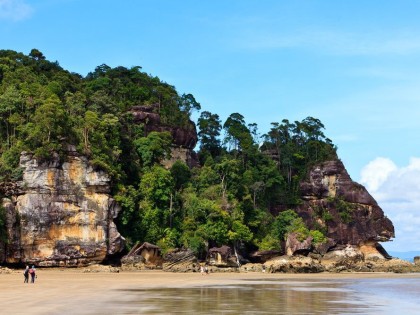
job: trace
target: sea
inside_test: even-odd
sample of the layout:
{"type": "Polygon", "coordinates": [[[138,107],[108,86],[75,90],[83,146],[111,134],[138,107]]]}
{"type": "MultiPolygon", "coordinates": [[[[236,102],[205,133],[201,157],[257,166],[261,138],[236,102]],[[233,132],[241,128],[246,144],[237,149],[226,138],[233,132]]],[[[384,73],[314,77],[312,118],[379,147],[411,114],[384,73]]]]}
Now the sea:
{"type": "Polygon", "coordinates": [[[180,288],[136,289],[125,290],[125,302],[120,304],[116,301],[111,301],[107,310],[102,310],[101,314],[111,314],[115,313],[120,314],[374,314],[389,315],[399,314],[403,315],[420,314],[420,278],[407,276],[400,278],[389,278],[385,276],[376,278],[312,279],[275,279],[247,280],[231,285],[221,285],[180,288]]]}

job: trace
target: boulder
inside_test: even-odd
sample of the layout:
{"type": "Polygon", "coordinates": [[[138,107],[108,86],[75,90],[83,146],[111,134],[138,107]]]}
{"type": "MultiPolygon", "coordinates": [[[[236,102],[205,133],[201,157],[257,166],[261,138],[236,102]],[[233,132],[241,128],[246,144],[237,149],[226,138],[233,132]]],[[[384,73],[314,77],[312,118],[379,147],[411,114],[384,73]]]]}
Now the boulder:
{"type": "Polygon", "coordinates": [[[199,265],[198,260],[192,250],[188,249],[176,249],[172,251],[167,253],[163,257],[164,262],[163,265],[163,271],[182,272],[195,272],[199,271],[199,265]]]}
{"type": "Polygon", "coordinates": [[[328,252],[328,250],[336,246],[336,241],[328,237],[326,241],[321,243],[317,243],[313,244],[313,252],[316,254],[323,255],[328,252]]]}
{"type": "Polygon", "coordinates": [[[286,243],[285,248],[286,246],[286,254],[290,256],[294,255],[296,253],[309,253],[312,249],[312,242],[313,238],[310,236],[304,240],[303,241],[299,241],[298,239],[298,235],[295,233],[289,233],[287,237],[286,243]]]}
{"type": "Polygon", "coordinates": [[[138,243],[132,248],[128,254],[121,259],[121,262],[123,270],[131,270],[154,269],[161,268],[162,266],[163,258],[162,260],[161,250],[157,245],[151,244],[147,242],[141,243],[143,244],[138,243]]]}
{"type": "Polygon", "coordinates": [[[232,249],[228,246],[224,245],[220,247],[214,247],[209,250],[209,256],[208,261],[209,265],[219,267],[238,267],[238,261],[236,256],[232,253],[232,249]]]}
{"type": "Polygon", "coordinates": [[[281,255],[281,251],[277,250],[267,250],[263,251],[256,251],[251,253],[249,257],[252,263],[264,263],[268,260],[281,255]]]}
{"type": "Polygon", "coordinates": [[[386,272],[401,273],[420,272],[420,266],[414,264],[408,261],[403,260],[396,258],[390,259],[380,259],[368,260],[359,262],[347,270],[349,271],[362,272],[386,272]]]}
{"type": "Polygon", "coordinates": [[[341,249],[334,250],[327,253],[322,257],[320,262],[324,267],[326,271],[341,271],[345,269],[350,269],[360,262],[364,262],[364,257],[361,251],[355,246],[348,245],[341,249]]]}
{"type": "Polygon", "coordinates": [[[266,268],[267,272],[274,273],[278,272],[289,273],[316,273],[323,272],[324,268],[318,261],[313,259],[309,257],[301,256],[281,256],[268,260],[264,265],[266,268]]]}

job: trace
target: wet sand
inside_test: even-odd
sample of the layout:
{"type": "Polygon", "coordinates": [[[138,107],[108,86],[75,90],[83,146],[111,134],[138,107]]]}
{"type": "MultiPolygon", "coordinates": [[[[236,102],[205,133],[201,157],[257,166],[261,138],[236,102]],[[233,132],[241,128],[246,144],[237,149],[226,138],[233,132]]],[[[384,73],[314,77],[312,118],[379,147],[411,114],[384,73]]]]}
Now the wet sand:
{"type": "Polygon", "coordinates": [[[85,273],[80,269],[67,269],[63,270],[53,269],[40,269],[37,273],[38,277],[35,284],[24,284],[22,271],[15,271],[10,274],[0,274],[0,296],[1,314],[144,314],[147,306],[143,305],[138,311],[124,311],[126,303],[133,303],[133,296],[130,291],[147,295],[147,289],[151,289],[184,288],[241,285],[269,280],[300,281],[306,282],[328,280],[338,281],[348,279],[388,279],[420,278],[420,274],[366,273],[356,273],[334,274],[327,273],[317,274],[276,274],[254,273],[214,273],[207,275],[202,275],[198,273],[170,273],[159,271],[125,272],[115,273],[104,272],[94,273],[85,273]]]}

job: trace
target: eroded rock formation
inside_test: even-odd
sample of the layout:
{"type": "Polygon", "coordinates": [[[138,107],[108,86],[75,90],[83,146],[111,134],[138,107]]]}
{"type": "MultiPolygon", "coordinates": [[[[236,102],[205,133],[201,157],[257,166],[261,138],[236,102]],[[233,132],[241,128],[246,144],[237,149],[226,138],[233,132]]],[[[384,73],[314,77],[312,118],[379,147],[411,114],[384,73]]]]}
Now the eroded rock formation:
{"type": "Polygon", "coordinates": [[[121,263],[123,270],[131,270],[154,269],[161,268],[163,260],[162,257],[161,250],[158,246],[146,242],[142,243],[144,244],[138,243],[130,250],[130,252],[121,259],[121,263]]]}
{"type": "Polygon", "coordinates": [[[282,256],[271,259],[264,263],[264,265],[270,273],[282,272],[285,273],[316,273],[324,271],[324,267],[317,261],[309,257],[299,256],[282,256]]]}
{"type": "Polygon", "coordinates": [[[197,257],[195,255],[192,250],[188,249],[177,249],[172,251],[165,254],[163,258],[164,259],[163,268],[164,271],[179,272],[194,272],[199,270],[199,266],[197,257]]]}
{"type": "Polygon", "coordinates": [[[375,200],[362,185],[352,181],[341,160],[326,162],[316,166],[309,172],[308,179],[300,185],[302,204],[295,209],[304,220],[306,225],[312,229],[320,229],[325,231],[330,243],[330,249],[335,246],[356,245],[368,252],[370,251],[376,255],[378,251],[376,249],[378,242],[388,241],[394,237],[394,228],[392,223],[386,216],[375,200]]]}
{"type": "Polygon", "coordinates": [[[79,266],[102,261],[109,255],[117,253],[124,248],[124,239],[119,233],[113,221],[117,216],[120,208],[110,196],[110,177],[104,172],[93,169],[86,158],[77,154],[74,149],[70,148],[66,161],[61,160],[57,154],[48,162],[40,163],[29,154],[21,153],[20,165],[23,169],[23,180],[17,184],[19,188],[2,200],[7,213],[8,244],[2,246],[4,250],[2,260],[8,263],[33,263],[40,266],[79,266]]]}

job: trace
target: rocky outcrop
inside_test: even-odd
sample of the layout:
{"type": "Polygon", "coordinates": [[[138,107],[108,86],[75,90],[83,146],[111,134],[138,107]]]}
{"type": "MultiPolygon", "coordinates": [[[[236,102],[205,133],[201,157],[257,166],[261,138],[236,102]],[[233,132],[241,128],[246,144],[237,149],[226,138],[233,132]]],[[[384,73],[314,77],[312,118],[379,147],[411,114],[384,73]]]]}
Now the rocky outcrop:
{"type": "Polygon", "coordinates": [[[223,245],[224,246],[210,248],[208,254],[209,256],[207,260],[208,260],[209,265],[219,267],[237,267],[238,265],[238,259],[234,254],[232,250],[229,246],[223,245]]]}
{"type": "Polygon", "coordinates": [[[322,257],[321,262],[327,272],[328,271],[338,270],[345,269],[350,269],[356,265],[356,264],[364,261],[364,257],[361,251],[357,248],[349,245],[344,248],[340,250],[335,250],[327,253],[322,257]]]}
{"type": "Polygon", "coordinates": [[[199,268],[198,260],[194,253],[189,249],[176,249],[164,255],[163,260],[164,258],[163,269],[164,271],[179,272],[198,272],[199,268]]]}
{"type": "Polygon", "coordinates": [[[163,260],[161,254],[161,250],[158,246],[146,242],[142,243],[144,244],[138,243],[130,250],[130,252],[121,259],[121,263],[123,270],[132,270],[155,269],[161,269],[163,260]]]}
{"type": "Polygon", "coordinates": [[[336,160],[326,162],[316,166],[310,170],[307,180],[300,185],[302,203],[296,209],[297,213],[304,219],[306,225],[311,229],[317,229],[325,231],[327,237],[333,240],[338,245],[356,245],[360,246],[367,243],[375,244],[380,241],[387,241],[394,237],[394,228],[392,223],[384,214],[382,210],[374,199],[362,185],[352,181],[344,166],[341,161],[336,160]]]}
{"type": "Polygon", "coordinates": [[[354,246],[349,245],[330,252],[319,258],[318,260],[324,268],[326,272],[331,272],[335,273],[340,272],[391,272],[395,273],[420,272],[420,266],[410,262],[396,258],[386,258],[381,253],[381,248],[371,247],[367,245],[359,246],[354,246]]]}
{"type": "Polygon", "coordinates": [[[77,154],[73,148],[69,148],[68,156],[64,162],[57,154],[48,162],[41,163],[30,154],[24,152],[21,156],[20,165],[23,169],[23,180],[18,185],[17,194],[10,195],[3,199],[3,205],[7,211],[8,243],[5,247],[3,258],[7,263],[29,263],[41,266],[78,266],[101,262],[108,256],[120,252],[124,246],[124,239],[119,233],[113,220],[117,217],[120,208],[110,196],[110,178],[105,172],[96,170],[91,166],[86,158],[77,154]]]}
{"type": "Polygon", "coordinates": [[[164,166],[169,168],[176,160],[181,160],[191,167],[198,165],[198,159],[193,150],[198,140],[198,138],[195,124],[191,121],[184,127],[164,125],[161,121],[158,104],[151,104],[153,105],[138,106],[134,106],[130,109],[133,116],[133,121],[137,124],[143,124],[146,134],[147,134],[153,131],[160,132],[168,132],[171,134],[173,141],[173,146],[171,149],[171,158],[163,162],[164,166]]]}
{"type": "Polygon", "coordinates": [[[281,256],[269,260],[266,262],[264,264],[268,272],[273,273],[281,272],[286,273],[316,273],[324,271],[324,267],[317,261],[309,257],[301,256],[281,256]]]}
{"type": "MultiPolygon", "coordinates": [[[[263,264],[259,263],[253,263],[242,265],[239,269],[240,272],[257,272],[280,273],[312,273],[327,272],[331,273],[360,272],[380,272],[403,273],[416,273],[420,272],[420,266],[405,260],[395,259],[365,258],[361,252],[356,248],[349,248],[324,256],[326,257],[294,256],[283,256],[275,257],[267,261],[263,264]]],[[[212,272],[217,272],[221,269],[213,269],[212,272]]],[[[236,271],[234,270],[225,270],[228,271],[236,271]]]]}
{"type": "Polygon", "coordinates": [[[296,233],[289,233],[286,242],[286,251],[285,251],[287,255],[291,256],[297,253],[309,253],[312,249],[312,244],[313,238],[310,236],[306,239],[302,241],[299,241],[296,233]]]}
{"type": "Polygon", "coordinates": [[[263,251],[258,251],[252,252],[249,256],[251,262],[256,263],[263,263],[268,260],[281,255],[281,251],[279,250],[265,250],[263,251]]]}
{"type": "Polygon", "coordinates": [[[161,121],[160,116],[158,113],[158,104],[147,106],[133,106],[131,110],[133,117],[134,122],[138,124],[144,124],[145,131],[147,134],[153,131],[162,132],[169,132],[172,136],[174,146],[190,149],[190,150],[194,149],[198,139],[196,129],[194,122],[189,121],[187,127],[170,126],[164,125],[161,121]]]}

